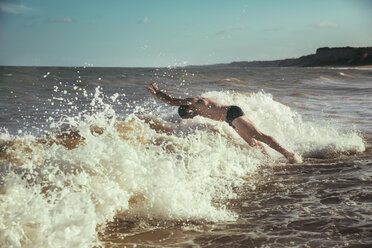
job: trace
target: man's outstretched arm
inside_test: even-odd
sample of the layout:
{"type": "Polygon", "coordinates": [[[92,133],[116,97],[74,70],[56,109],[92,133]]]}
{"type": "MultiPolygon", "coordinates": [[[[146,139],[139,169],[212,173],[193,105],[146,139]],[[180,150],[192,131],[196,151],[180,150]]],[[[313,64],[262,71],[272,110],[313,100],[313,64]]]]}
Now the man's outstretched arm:
{"type": "Polygon", "coordinates": [[[168,104],[173,106],[190,105],[191,103],[190,99],[181,99],[172,97],[159,89],[157,84],[153,83],[151,83],[151,86],[146,86],[146,89],[152,94],[161,100],[168,104]]]}

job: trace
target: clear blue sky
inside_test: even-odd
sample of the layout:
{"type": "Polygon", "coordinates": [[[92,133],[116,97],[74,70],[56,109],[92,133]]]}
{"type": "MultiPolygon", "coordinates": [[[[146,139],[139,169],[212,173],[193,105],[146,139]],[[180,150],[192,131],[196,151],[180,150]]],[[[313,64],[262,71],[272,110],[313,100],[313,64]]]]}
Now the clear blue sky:
{"type": "Polygon", "coordinates": [[[0,65],[71,66],[82,66],[86,65],[132,67],[174,66],[222,63],[245,60],[267,60],[294,57],[314,53],[316,48],[324,46],[372,46],[372,0],[253,0],[117,0],[0,0],[0,65]]]}

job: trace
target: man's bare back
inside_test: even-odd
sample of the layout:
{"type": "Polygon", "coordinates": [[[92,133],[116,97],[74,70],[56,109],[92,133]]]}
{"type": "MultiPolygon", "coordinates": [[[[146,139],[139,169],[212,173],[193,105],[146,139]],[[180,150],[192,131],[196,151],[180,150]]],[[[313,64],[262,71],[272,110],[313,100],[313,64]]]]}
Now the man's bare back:
{"type": "Polygon", "coordinates": [[[152,94],[169,105],[176,106],[180,106],[179,111],[180,116],[185,119],[194,117],[198,115],[218,121],[222,121],[226,122],[235,129],[236,132],[251,146],[259,146],[265,154],[268,154],[261,142],[265,143],[273,149],[281,153],[288,159],[290,163],[298,163],[297,159],[295,158],[295,154],[288,151],[284,148],[272,137],[262,133],[255,126],[244,114],[240,108],[236,106],[228,106],[211,99],[198,97],[181,99],[172,97],[159,89],[156,83],[152,83],[151,86],[146,86],[146,89],[152,94]]]}
{"type": "Polygon", "coordinates": [[[218,121],[225,121],[226,119],[226,114],[229,106],[223,105],[214,100],[207,98],[196,97],[194,98],[189,98],[185,99],[189,102],[189,107],[194,111],[196,115],[198,115],[218,121]]]}

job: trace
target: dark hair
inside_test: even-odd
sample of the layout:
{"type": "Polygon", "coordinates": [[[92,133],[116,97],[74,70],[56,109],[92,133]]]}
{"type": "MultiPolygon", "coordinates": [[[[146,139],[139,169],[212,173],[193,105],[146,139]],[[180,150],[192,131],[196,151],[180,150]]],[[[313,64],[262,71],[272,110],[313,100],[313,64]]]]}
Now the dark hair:
{"type": "Polygon", "coordinates": [[[188,111],[189,107],[188,105],[183,105],[178,108],[178,113],[181,118],[184,118],[188,116],[189,115],[188,111]]]}

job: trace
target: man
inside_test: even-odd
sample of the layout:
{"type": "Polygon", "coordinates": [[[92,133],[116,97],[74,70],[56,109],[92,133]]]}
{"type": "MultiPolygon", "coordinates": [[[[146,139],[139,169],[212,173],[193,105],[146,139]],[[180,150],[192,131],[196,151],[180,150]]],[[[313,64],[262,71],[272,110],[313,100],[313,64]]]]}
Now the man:
{"type": "Polygon", "coordinates": [[[169,105],[176,106],[180,106],[178,110],[179,115],[184,119],[192,118],[198,115],[218,121],[225,121],[251,146],[259,145],[263,152],[267,154],[264,147],[259,141],[267,144],[268,146],[282,154],[287,158],[290,163],[295,163],[299,162],[295,159],[295,154],[288,151],[284,148],[272,137],[262,133],[255,126],[244,114],[240,107],[236,106],[229,106],[223,105],[214,100],[207,98],[198,97],[182,99],[174,98],[159,89],[157,84],[153,83],[149,86],[145,88],[152,94],[169,105]]]}

